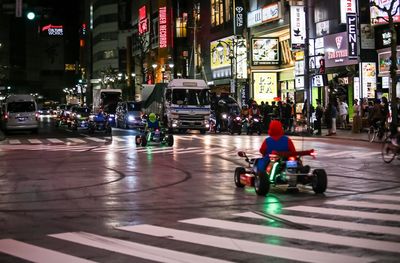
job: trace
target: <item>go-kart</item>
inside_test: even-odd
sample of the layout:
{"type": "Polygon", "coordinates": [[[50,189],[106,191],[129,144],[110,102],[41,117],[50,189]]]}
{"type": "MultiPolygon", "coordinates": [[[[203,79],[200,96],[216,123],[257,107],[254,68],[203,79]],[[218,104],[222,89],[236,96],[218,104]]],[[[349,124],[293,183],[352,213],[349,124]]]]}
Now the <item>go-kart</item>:
{"type": "Polygon", "coordinates": [[[297,186],[298,184],[307,185],[311,185],[313,190],[316,194],[325,193],[327,186],[327,175],[324,169],[315,169],[311,172],[310,166],[306,165],[303,165],[302,158],[304,156],[311,156],[315,159],[316,152],[313,150],[305,150],[307,151],[287,152],[273,152],[269,155],[270,161],[265,171],[257,171],[257,163],[259,159],[249,159],[244,151],[237,152],[239,156],[245,158],[246,162],[249,164],[247,169],[243,167],[236,167],[234,174],[234,180],[236,187],[241,188],[248,186],[254,187],[256,194],[262,196],[267,195],[270,189],[270,185],[288,185],[288,190],[298,190],[297,186]]]}
{"type": "Polygon", "coordinates": [[[173,146],[174,140],[174,138],[172,134],[168,134],[165,129],[154,129],[156,130],[147,131],[143,133],[140,135],[136,135],[135,140],[137,146],[141,145],[143,147],[149,144],[150,143],[162,144],[170,146],[173,146]]]}
{"type": "Polygon", "coordinates": [[[109,135],[113,132],[112,131],[111,125],[110,125],[108,116],[104,116],[106,117],[104,119],[100,119],[96,116],[89,118],[88,126],[88,130],[89,134],[93,134],[97,131],[100,132],[104,132],[109,135]]]}

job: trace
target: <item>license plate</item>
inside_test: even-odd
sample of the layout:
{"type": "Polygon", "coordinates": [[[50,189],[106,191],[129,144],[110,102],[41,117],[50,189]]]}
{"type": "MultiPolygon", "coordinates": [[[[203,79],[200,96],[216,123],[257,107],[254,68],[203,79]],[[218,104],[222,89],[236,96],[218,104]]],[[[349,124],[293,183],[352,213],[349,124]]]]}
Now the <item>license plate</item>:
{"type": "Polygon", "coordinates": [[[23,121],[27,118],[24,117],[18,117],[18,121],[23,121]]]}
{"type": "Polygon", "coordinates": [[[288,168],[297,168],[297,161],[287,161],[286,166],[288,168]]]}

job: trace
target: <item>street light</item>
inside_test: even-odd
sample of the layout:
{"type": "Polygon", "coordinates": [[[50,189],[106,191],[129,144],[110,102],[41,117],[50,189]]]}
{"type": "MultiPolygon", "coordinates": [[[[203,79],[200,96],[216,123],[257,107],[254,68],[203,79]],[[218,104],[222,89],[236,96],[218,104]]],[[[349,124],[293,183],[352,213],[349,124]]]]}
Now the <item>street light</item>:
{"type": "Polygon", "coordinates": [[[215,48],[218,52],[222,52],[224,49],[224,44],[228,49],[229,47],[229,56],[231,64],[231,93],[234,93],[234,96],[236,100],[238,100],[237,87],[237,65],[238,59],[237,61],[238,50],[243,51],[243,48],[246,49],[245,43],[239,39],[236,39],[236,37],[233,37],[231,43],[227,43],[227,42],[222,40],[218,40],[218,42],[215,48]]]}

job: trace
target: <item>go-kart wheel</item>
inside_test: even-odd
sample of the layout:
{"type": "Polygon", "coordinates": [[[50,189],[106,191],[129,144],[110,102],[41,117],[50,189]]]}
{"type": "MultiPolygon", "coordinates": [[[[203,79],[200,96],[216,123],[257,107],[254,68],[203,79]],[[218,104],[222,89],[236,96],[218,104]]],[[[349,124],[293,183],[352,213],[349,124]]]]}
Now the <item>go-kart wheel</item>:
{"type": "Polygon", "coordinates": [[[327,185],[327,175],[324,169],[315,169],[313,172],[314,177],[312,181],[312,185],[313,191],[317,194],[323,193],[326,191],[327,185]]]}
{"type": "Polygon", "coordinates": [[[140,135],[136,135],[135,138],[136,147],[137,145],[138,147],[141,143],[141,136],[140,135]]]}
{"type": "Polygon", "coordinates": [[[147,139],[145,135],[142,135],[140,136],[141,140],[141,146],[145,147],[147,144],[147,139]]]}
{"type": "Polygon", "coordinates": [[[234,180],[236,187],[241,188],[243,188],[245,185],[240,182],[240,175],[246,173],[245,168],[241,167],[237,167],[235,170],[234,175],[234,180]]]}
{"type": "Polygon", "coordinates": [[[255,177],[254,184],[254,188],[257,194],[257,195],[264,196],[269,192],[270,184],[267,174],[265,173],[258,172],[255,177]]]}
{"type": "Polygon", "coordinates": [[[171,147],[173,146],[174,142],[174,138],[172,134],[168,134],[167,136],[167,140],[165,141],[167,141],[167,145],[171,147]]]}

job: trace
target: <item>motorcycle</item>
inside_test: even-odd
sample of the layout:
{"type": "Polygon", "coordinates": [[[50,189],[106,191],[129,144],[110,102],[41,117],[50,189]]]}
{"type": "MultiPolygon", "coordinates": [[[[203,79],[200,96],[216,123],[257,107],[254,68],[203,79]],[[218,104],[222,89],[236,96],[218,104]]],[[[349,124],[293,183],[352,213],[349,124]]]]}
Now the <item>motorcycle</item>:
{"type": "Polygon", "coordinates": [[[242,118],[238,115],[231,115],[230,117],[229,115],[229,120],[228,131],[233,135],[234,133],[238,133],[238,135],[240,135],[242,131],[242,118]]]}
{"type": "Polygon", "coordinates": [[[240,167],[236,167],[234,174],[234,180],[236,187],[241,188],[248,186],[254,187],[255,191],[257,195],[264,196],[268,194],[271,185],[288,185],[288,189],[297,189],[297,184],[307,185],[311,185],[313,190],[317,194],[324,193],[327,188],[327,175],[324,169],[315,169],[312,171],[309,165],[303,165],[302,156],[311,156],[315,159],[316,152],[313,150],[305,150],[307,151],[287,152],[274,152],[269,155],[270,161],[265,170],[266,171],[258,171],[257,166],[258,159],[249,159],[245,152],[242,151],[238,152],[238,156],[245,158],[245,160],[248,164],[248,168],[240,167]]]}
{"type": "Polygon", "coordinates": [[[253,116],[249,118],[247,128],[247,135],[251,134],[252,136],[253,132],[257,132],[258,135],[261,135],[262,131],[262,121],[259,115],[253,115],[253,116]]]}
{"type": "Polygon", "coordinates": [[[164,129],[157,129],[145,132],[140,135],[136,135],[135,140],[137,146],[141,145],[141,146],[146,147],[150,142],[158,144],[165,144],[171,147],[173,146],[174,142],[174,138],[172,134],[167,134],[166,130],[164,129]]]}

